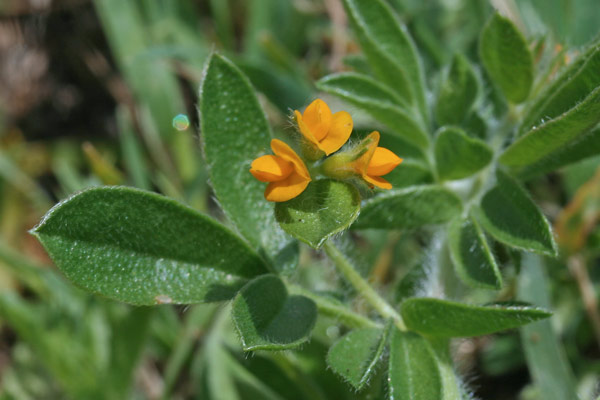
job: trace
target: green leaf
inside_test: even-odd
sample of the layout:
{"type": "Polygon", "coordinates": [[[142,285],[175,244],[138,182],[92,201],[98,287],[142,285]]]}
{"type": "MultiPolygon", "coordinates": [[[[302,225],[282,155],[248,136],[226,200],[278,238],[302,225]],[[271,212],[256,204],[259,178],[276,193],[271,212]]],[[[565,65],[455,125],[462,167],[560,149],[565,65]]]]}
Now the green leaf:
{"type": "Polygon", "coordinates": [[[452,337],[464,337],[484,335],[521,326],[551,316],[551,313],[539,308],[527,306],[516,305],[504,307],[500,306],[478,306],[431,298],[413,298],[404,301],[401,306],[401,314],[408,328],[420,333],[433,336],[452,337]]]}
{"type": "Polygon", "coordinates": [[[437,136],[434,149],[437,168],[440,179],[445,180],[449,180],[460,179],[468,177],[479,171],[491,162],[493,155],[492,150],[481,140],[469,137],[461,129],[451,127],[441,129],[437,136]]]}
{"type": "Polygon", "coordinates": [[[361,54],[349,54],[345,56],[342,61],[346,67],[350,68],[357,72],[368,75],[372,75],[372,71],[365,56],[361,54]]]}
{"type": "Polygon", "coordinates": [[[251,281],[238,293],[233,302],[232,313],[235,326],[239,333],[245,351],[263,350],[280,350],[296,347],[307,340],[316,320],[317,310],[315,303],[307,297],[299,295],[289,295],[283,282],[276,275],[264,275],[251,281]]]}
{"type": "Polygon", "coordinates": [[[213,54],[209,61],[200,91],[200,117],[203,146],[212,186],[219,203],[227,216],[235,225],[240,233],[256,248],[263,248],[271,260],[278,259],[273,265],[279,270],[294,268],[296,261],[295,252],[290,250],[290,239],[279,227],[275,220],[272,204],[264,199],[265,184],[258,181],[248,172],[252,160],[270,151],[271,133],[265,115],[247,78],[227,59],[217,54],[213,54]],[[288,258],[281,256],[290,253],[288,258]]]}
{"type": "Polygon", "coordinates": [[[311,182],[305,191],[297,197],[289,201],[276,204],[275,211],[276,218],[285,232],[315,248],[320,248],[328,238],[348,228],[357,217],[360,210],[360,196],[355,187],[347,183],[326,179],[311,182]]]}
{"type": "Polygon", "coordinates": [[[347,14],[364,52],[374,72],[380,79],[398,92],[404,98],[416,104],[425,120],[428,114],[425,98],[424,72],[414,44],[412,40],[388,4],[381,0],[344,0],[344,4],[347,14]]]}
{"type": "Polygon", "coordinates": [[[435,113],[436,119],[439,125],[457,125],[461,124],[469,113],[477,96],[478,88],[478,82],[474,72],[467,59],[461,55],[456,55],[453,60],[447,75],[441,86],[435,107],[435,113]]]}
{"type": "Polygon", "coordinates": [[[388,372],[389,400],[429,400],[442,398],[442,382],[436,358],[430,344],[421,336],[412,332],[404,332],[394,329],[391,336],[389,366],[388,372]]]}
{"type": "Polygon", "coordinates": [[[457,375],[452,358],[450,348],[451,339],[440,337],[428,337],[427,341],[431,347],[436,357],[442,385],[443,389],[443,395],[440,400],[464,400],[472,398],[468,393],[465,393],[467,390],[460,377],[457,375]]]}
{"type": "Polygon", "coordinates": [[[462,207],[460,199],[452,192],[440,186],[433,185],[429,186],[425,185],[396,190],[391,190],[377,195],[363,203],[360,216],[352,228],[361,229],[371,228],[382,229],[414,229],[425,225],[440,224],[448,221],[460,214],[462,207]]]}
{"type": "Polygon", "coordinates": [[[279,109],[282,113],[287,114],[290,108],[297,109],[304,107],[307,99],[313,96],[313,88],[303,82],[299,82],[294,76],[275,68],[268,64],[259,62],[255,63],[242,60],[236,60],[237,65],[250,80],[253,86],[268,98],[271,103],[279,109]]]}
{"type": "Polygon", "coordinates": [[[499,87],[507,99],[514,103],[520,103],[528,97],[533,81],[533,61],[525,39],[521,33],[510,20],[496,13],[483,29],[480,40],[479,52],[482,63],[493,82],[499,87]]]}
{"type": "Polygon", "coordinates": [[[403,99],[385,85],[367,75],[353,72],[344,72],[326,76],[316,83],[317,88],[328,93],[334,94],[348,100],[354,100],[361,104],[371,104],[387,106],[396,106],[401,107],[406,104],[404,99],[403,99]]]}
{"type": "Polygon", "coordinates": [[[597,128],[584,135],[579,135],[578,138],[550,154],[544,158],[519,170],[518,176],[523,179],[527,179],[547,173],[568,165],[575,163],[587,158],[600,154],[600,128],[597,128]]]}
{"type": "Polygon", "coordinates": [[[355,73],[342,73],[328,76],[320,80],[316,86],[321,90],[333,94],[363,109],[373,116],[377,121],[387,126],[391,131],[421,148],[426,148],[429,140],[427,134],[412,117],[409,110],[404,109],[403,103],[398,96],[384,85],[367,76],[355,73]]]}
{"type": "Polygon", "coordinates": [[[400,303],[405,300],[412,297],[419,297],[419,295],[427,285],[428,276],[431,276],[430,271],[423,262],[420,262],[411,267],[409,271],[404,275],[396,287],[394,298],[396,303],[400,303]]]}
{"type": "Polygon", "coordinates": [[[357,390],[361,390],[368,382],[381,358],[386,345],[389,328],[384,330],[372,328],[355,329],[350,332],[337,341],[330,349],[327,356],[327,362],[330,368],[335,372],[340,375],[357,390]]]}
{"type": "Polygon", "coordinates": [[[433,183],[433,177],[429,169],[421,163],[405,159],[399,168],[396,168],[391,172],[385,176],[385,179],[389,181],[395,189],[421,184],[429,184],[433,183]]]}
{"type": "Polygon", "coordinates": [[[116,121],[118,126],[120,146],[121,146],[122,159],[128,174],[135,187],[142,189],[150,189],[149,171],[147,163],[144,157],[143,148],[136,134],[130,115],[130,111],[124,106],[120,106],[117,110],[116,115],[116,121]]]}
{"type": "MultiPolygon", "coordinates": [[[[406,161],[410,159],[421,162],[426,165],[427,159],[425,152],[427,149],[417,147],[398,135],[393,133],[382,130],[380,131],[381,137],[379,144],[379,146],[384,147],[395,153],[406,161]]],[[[355,128],[352,134],[351,139],[359,141],[368,136],[374,129],[355,128]]]]}
{"type": "MultiPolygon", "coordinates": [[[[573,373],[569,367],[568,360],[550,320],[546,320],[531,324],[520,329],[521,339],[530,373],[535,384],[539,387],[541,398],[548,400],[568,400],[578,398],[573,373]]],[[[548,279],[544,271],[541,257],[531,254],[525,254],[522,271],[518,281],[518,299],[526,301],[533,301],[545,307],[551,307],[549,293],[550,289],[548,279]]]]}
{"type": "Polygon", "coordinates": [[[523,121],[519,130],[520,135],[529,131],[535,126],[538,126],[549,120],[557,117],[574,107],[600,85],[600,75],[598,71],[600,67],[600,41],[596,41],[583,52],[580,56],[564,69],[560,75],[555,79],[553,83],[537,96],[535,103],[530,107],[523,121]]]}
{"type": "Polygon", "coordinates": [[[174,201],[153,193],[125,187],[99,187],[80,192],[52,208],[32,233],[40,240],[52,259],[71,281],[88,290],[116,300],[142,305],[169,303],[185,304],[230,299],[248,279],[266,272],[263,262],[241,239],[216,221],[174,201]]]}
{"type": "Polygon", "coordinates": [[[497,184],[484,195],[481,201],[480,208],[476,209],[476,217],[486,231],[499,241],[508,245],[529,251],[555,256],[558,252],[549,223],[535,203],[531,200],[525,190],[511,177],[498,169],[497,174],[497,184]]]}
{"type": "Polygon", "coordinates": [[[600,87],[598,87],[578,105],[560,116],[540,126],[533,129],[519,138],[506,149],[499,159],[500,162],[514,170],[518,171],[524,167],[548,157],[566,146],[582,137],[600,123],[600,87]]]}
{"type": "Polygon", "coordinates": [[[448,238],[449,244],[450,256],[460,278],[467,284],[473,287],[479,287],[491,289],[500,289],[502,286],[502,277],[484,234],[475,218],[469,216],[463,219],[458,219],[449,226],[448,238]]]}
{"type": "Polygon", "coordinates": [[[150,331],[149,327],[151,319],[156,308],[139,307],[141,308],[133,308],[114,325],[112,332],[113,336],[111,342],[111,365],[107,370],[107,375],[106,379],[111,382],[110,389],[111,393],[117,393],[121,394],[122,398],[126,398],[133,380],[135,368],[142,354],[146,344],[146,340],[149,335],[150,331]]]}
{"type": "Polygon", "coordinates": [[[475,137],[484,140],[487,136],[487,132],[488,128],[486,123],[482,117],[476,112],[472,112],[467,118],[464,123],[464,129],[469,136],[475,137]]]}

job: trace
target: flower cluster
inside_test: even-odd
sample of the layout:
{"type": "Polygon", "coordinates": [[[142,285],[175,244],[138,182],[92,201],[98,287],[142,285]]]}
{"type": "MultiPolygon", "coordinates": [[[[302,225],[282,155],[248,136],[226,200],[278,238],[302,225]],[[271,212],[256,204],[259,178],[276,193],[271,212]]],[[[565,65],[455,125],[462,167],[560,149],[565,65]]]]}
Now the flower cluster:
{"type": "MultiPolygon", "coordinates": [[[[333,113],[323,100],[317,98],[305,110],[303,114],[296,110],[295,115],[298,128],[302,136],[301,146],[304,158],[311,163],[314,172],[336,179],[345,179],[360,178],[371,188],[391,189],[392,185],[382,177],[390,172],[403,161],[390,150],[378,146],[380,138],[379,132],[375,131],[370,134],[351,150],[336,153],[349,140],[353,127],[352,117],[345,110],[333,113]]],[[[309,170],[301,157],[289,146],[281,140],[273,139],[270,144],[274,155],[265,155],[253,160],[250,171],[255,178],[262,182],[268,182],[264,197],[269,201],[280,202],[287,201],[301,194],[312,180],[309,170]]]]}

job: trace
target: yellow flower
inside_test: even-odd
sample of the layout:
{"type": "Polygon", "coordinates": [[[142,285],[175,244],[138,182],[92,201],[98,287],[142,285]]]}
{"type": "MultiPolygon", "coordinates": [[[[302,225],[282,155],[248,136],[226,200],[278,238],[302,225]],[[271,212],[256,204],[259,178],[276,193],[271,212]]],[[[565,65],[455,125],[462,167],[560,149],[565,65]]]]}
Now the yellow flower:
{"type": "Polygon", "coordinates": [[[314,147],[328,155],[332,154],[343,146],[349,138],[352,131],[353,125],[352,119],[349,113],[345,111],[341,111],[333,114],[327,104],[322,99],[316,99],[306,108],[303,114],[296,110],[295,115],[300,131],[307,141],[314,147]]]}
{"type": "Polygon", "coordinates": [[[385,148],[377,146],[379,142],[380,138],[379,132],[375,131],[363,140],[367,143],[366,151],[352,163],[354,171],[361,176],[368,183],[371,188],[375,186],[384,189],[391,189],[392,185],[388,181],[380,177],[389,173],[404,160],[400,158],[391,151],[385,148]]]}
{"type": "Polygon", "coordinates": [[[301,194],[306,188],[311,180],[310,175],[304,163],[294,151],[286,143],[274,138],[271,142],[271,148],[276,155],[266,155],[258,158],[252,162],[250,171],[255,178],[262,182],[270,182],[263,194],[268,201],[281,202],[289,200],[301,194]]]}

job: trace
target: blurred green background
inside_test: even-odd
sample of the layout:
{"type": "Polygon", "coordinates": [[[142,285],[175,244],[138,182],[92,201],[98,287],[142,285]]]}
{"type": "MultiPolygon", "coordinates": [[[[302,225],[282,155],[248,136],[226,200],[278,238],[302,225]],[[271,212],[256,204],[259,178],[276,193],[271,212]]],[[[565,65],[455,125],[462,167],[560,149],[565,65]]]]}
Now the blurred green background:
{"type": "MultiPolygon", "coordinates": [[[[333,71],[368,69],[348,25],[340,0],[0,0],[0,398],[5,399],[335,399],[382,398],[379,376],[365,393],[354,393],[324,365],[327,347],[344,332],[334,321],[320,318],[312,341],[298,352],[242,354],[225,305],[132,307],[89,295],[70,285],[52,265],[37,241],[27,233],[51,206],[72,193],[90,186],[122,184],[157,191],[220,218],[207,181],[198,139],[197,92],[206,57],[212,50],[226,54],[250,77],[275,131],[290,131],[290,110],[301,108],[318,95],[312,82],[333,71]]],[[[582,394],[598,396],[600,369],[600,322],[596,305],[600,283],[600,232],[597,225],[600,206],[600,158],[596,157],[528,183],[537,202],[553,222],[562,218],[572,223],[557,227],[560,242],[571,249],[571,256],[548,264],[552,307],[558,316],[556,331],[582,394]]],[[[430,90],[451,56],[458,51],[476,61],[478,34],[495,7],[511,17],[533,42],[566,61],[599,33],[600,6],[597,0],[389,0],[416,40],[426,66],[430,90]]],[[[487,399],[537,399],[516,331],[503,334],[459,341],[455,347],[458,368],[476,397],[487,399]]],[[[418,237],[366,231],[352,238],[364,256],[364,272],[380,284],[403,276],[424,251],[418,237]]],[[[308,286],[345,295],[349,292],[317,254],[303,248],[301,266],[291,279],[308,286]]],[[[512,298],[510,283],[502,296],[512,298]]]]}

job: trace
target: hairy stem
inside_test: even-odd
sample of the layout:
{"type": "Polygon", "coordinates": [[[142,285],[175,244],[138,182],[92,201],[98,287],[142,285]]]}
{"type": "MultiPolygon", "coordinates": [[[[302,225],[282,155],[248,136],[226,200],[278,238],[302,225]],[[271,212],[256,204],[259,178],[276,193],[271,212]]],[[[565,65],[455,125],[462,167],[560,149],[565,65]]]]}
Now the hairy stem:
{"type": "Polygon", "coordinates": [[[328,256],[334,263],[338,270],[367,302],[385,319],[392,319],[398,329],[405,331],[406,327],[401,317],[389,303],[382,298],[360,274],[356,271],[351,263],[339,249],[330,241],[324,244],[324,249],[328,256]]]}
{"type": "Polygon", "coordinates": [[[370,327],[371,328],[380,328],[383,326],[364,316],[359,314],[340,304],[323,296],[314,293],[299,286],[290,284],[288,287],[289,293],[302,295],[311,299],[316,303],[319,313],[337,319],[345,325],[352,328],[370,327]]]}

